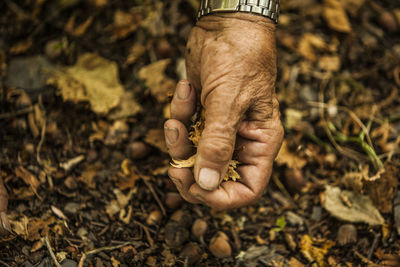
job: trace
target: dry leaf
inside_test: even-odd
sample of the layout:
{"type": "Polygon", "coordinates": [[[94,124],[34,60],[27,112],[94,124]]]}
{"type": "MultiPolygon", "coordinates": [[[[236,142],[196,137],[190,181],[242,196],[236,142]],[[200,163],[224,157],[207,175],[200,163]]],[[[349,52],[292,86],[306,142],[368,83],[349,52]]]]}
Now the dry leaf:
{"type": "Polygon", "coordinates": [[[99,114],[106,114],[112,109],[118,106],[121,98],[124,94],[124,89],[120,83],[118,77],[118,71],[117,64],[101,57],[95,54],[87,53],[79,57],[77,62],[74,66],[65,68],[61,71],[56,72],[52,77],[48,79],[47,83],[56,87],[60,90],[62,96],[64,101],[72,101],[75,103],[83,101],[88,101],[92,110],[99,114]]]}
{"type": "Polygon", "coordinates": [[[139,77],[144,80],[146,85],[149,89],[152,95],[156,98],[158,102],[163,103],[168,100],[168,95],[172,93],[175,86],[175,81],[165,75],[165,68],[170,64],[170,59],[164,59],[151,64],[144,67],[139,71],[139,77]]]}
{"type": "Polygon", "coordinates": [[[50,226],[56,222],[55,217],[51,216],[43,218],[39,218],[33,217],[34,218],[29,218],[24,215],[18,219],[16,216],[10,215],[9,217],[13,232],[14,232],[19,236],[25,240],[34,241],[40,240],[43,236],[48,235],[50,230],[50,226]]]}
{"type": "Polygon", "coordinates": [[[140,22],[142,21],[142,14],[138,10],[132,9],[132,10],[128,12],[120,11],[122,10],[117,10],[114,14],[114,21],[112,27],[111,25],[112,31],[111,41],[115,41],[126,37],[133,32],[140,26],[140,22]]]}
{"type": "Polygon", "coordinates": [[[96,183],[94,179],[96,174],[99,169],[99,166],[95,165],[87,165],[84,171],[82,173],[80,178],[79,176],[79,180],[86,184],[89,188],[93,189],[96,188],[96,183]]]}
{"type": "Polygon", "coordinates": [[[89,28],[93,21],[93,16],[91,16],[87,19],[81,24],[80,25],[75,27],[75,15],[72,15],[69,19],[64,28],[65,31],[71,35],[75,37],[78,37],[84,35],[87,29],[89,28]]]}
{"type": "Polygon", "coordinates": [[[17,43],[10,48],[9,53],[13,55],[18,55],[26,52],[32,47],[33,41],[31,38],[26,39],[28,40],[24,40],[17,43]]]}
{"type": "Polygon", "coordinates": [[[60,218],[64,220],[68,220],[67,218],[61,210],[56,207],[52,205],[51,204],[51,209],[54,213],[55,214],[60,218]]]}
{"type": "Polygon", "coordinates": [[[339,70],[341,65],[341,62],[339,56],[335,55],[336,56],[322,56],[318,61],[318,67],[323,70],[330,72],[335,72],[339,70]]]}
{"type": "Polygon", "coordinates": [[[120,104],[109,113],[108,118],[111,120],[115,120],[122,119],[133,116],[137,114],[142,111],[142,107],[137,101],[135,97],[133,92],[125,92],[121,97],[120,104]]]}
{"type": "Polygon", "coordinates": [[[147,48],[144,46],[140,44],[134,44],[131,48],[128,56],[126,60],[125,64],[129,66],[130,65],[136,62],[137,58],[138,59],[146,52],[147,48]]]}
{"type": "Polygon", "coordinates": [[[315,61],[316,59],[315,50],[324,51],[328,50],[328,46],[324,39],[320,36],[315,34],[308,33],[304,33],[306,34],[303,34],[299,42],[298,47],[298,52],[305,58],[311,61],[315,61]]]}
{"type": "Polygon", "coordinates": [[[147,143],[159,149],[163,152],[166,153],[168,152],[167,147],[165,142],[164,133],[163,129],[152,129],[147,132],[147,133],[144,140],[147,143]]]}
{"type": "Polygon", "coordinates": [[[120,266],[120,262],[116,259],[113,257],[111,257],[112,266],[115,267],[119,267],[120,266]]]}
{"type": "Polygon", "coordinates": [[[346,33],[350,33],[351,31],[351,26],[347,16],[343,7],[340,0],[324,0],[323,13],[323,15],[328,24],[329,27],[334,30],[340,32],[346,33]]]}
{"type": "Polygon", "coordinates": [[[314,240],[311,236],[307,235],[303,235],[299,243],[300,249],[305,258],[310,262],[316,261],[318,265],[318,266],[322,267],[327,266],[325,263],[324,259],[330,248],[335,245],[335,242],[328,240],[322,240],[320,241],[314,240]]]}
{"type": "Polygon", "coordinates": [[[39,195],[37,193],[37,190],[40,184],[40,181],[31,173],[23,167],[21,166],[19,166],[15,171],[16,176],[21,178],[26,184],[30,186],[35,195],[39,195]]]}
{"type": "Polygon", "coordinates": [[[120,211],[120,208],[118,203],[117,200],[111,200],[106,206],[106,212],[112,220],[114,217],[114,215],[120,211]]]}
{"type": "Polygon", "coordinates": [[[275,160],[278,164],[278,165],[282,165],[286,164],[289,168],[296,169],[300,169],[302,168],[306,165],[307,161],[296,154],[290,151],[287,145],[287,143],[285,139],[282,144],[281,148],[275,160]]]}
{"type": "Polygon", "coordinates": [[[384,223],[384,219],[379,212],[373,205],[371,200],[369,196],[365,196],[354,192],[345,190],[341,191],[339,187],[332,187],[327,185],[325,188],[323,205],[326,210],[333,216],[341,220],[349,222],[361,222],[366,223],[370,225],[381,225],[384,223]]]}
{"type": "Polygon", "coordinates": [[[349,12],[351,14],[349,15],[355,16],[357,15],[360,8],[360,7],[364,5],[365,1],[366,0],[342,0],[341,3],[345,10],[349,12]]]}

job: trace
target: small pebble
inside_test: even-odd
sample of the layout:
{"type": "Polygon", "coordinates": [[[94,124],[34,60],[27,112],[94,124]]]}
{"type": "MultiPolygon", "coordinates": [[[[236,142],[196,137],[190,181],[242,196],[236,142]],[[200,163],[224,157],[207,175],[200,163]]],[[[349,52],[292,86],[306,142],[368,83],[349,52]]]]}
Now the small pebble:
{"type": "Polygon", "coordinates": [[[223,258],[230,257],[232,252],[231,247],[229,243],[229,239],[226,235],[226,234],[222,232],[218,232],[211,240],[210,242],[209,249],[214,256],[218,258],[223,258]]]}
{"type": "Polygon", "coordinates": [[[198,244],[194,242],[190,242],[184,246],[179,256],[184,259],[188,258],[188,263],[191,264],[195,263],[200,260],[202,252],[202,251],[198,244]]]}
{"type": "Polygon", "coordinates": [[[288,211],[286,214],[286,219],[288,222],[290,224],[294,226],[300,226],[304,224],[304,220],[300,216],[295,213],[291,211],[288,211]]]}
{"type": "Polygon", "coordinates": [[[207,222],[204,220],[199,218],[197,219],[196,219],[192,226],[192,233],[195,237],[199,239],[203,237],[205,234],[208,228],[207,222]]]}
{"type": "Polygon", "coordinates": [[[75,214],[76,214],[79,209],[80,205],[79,203],[70,202],[65,205],[64,210],[66,213],[75,214]]]}
{"type": "Polygon", "coordinates": [[[77,267],[78,265],[75,261],[68,259],[66,259],[62,261],[61,266],[64,267],[77,267]]]}
{"type": "Polygon", "coordinates": [[[313,206],[311,217],[312,220],[317,221],[317,222],[321,220],[322,212],[322,208],[319,206],[313,206]]]}
{"type": "Polygon", "coordinates": [[[305,182],[302,171],[298,169],[294,169],[288,168],[286,169],[285,170],[284,175],[287,187],[289,190],[290,191],[294,193],[295,192],[301,191],[301,189],[305,186],[305,182]]]}
{"type": "Polygon", "coordinates": [[[337,239],[339,245],[342,246],[352,243],[356,242],[357,240],[357,232],[356,227],[352,224],[347,224],[340,226],[338,230],[337,239]]]}
{"type": "Polygon", "coordinates": [[[78,182],[77,182],[75,177],[71,176],[69,176],[64,180],[64,184],[68,189],[73,190],[77,189],[78,185],[78,182]]]}

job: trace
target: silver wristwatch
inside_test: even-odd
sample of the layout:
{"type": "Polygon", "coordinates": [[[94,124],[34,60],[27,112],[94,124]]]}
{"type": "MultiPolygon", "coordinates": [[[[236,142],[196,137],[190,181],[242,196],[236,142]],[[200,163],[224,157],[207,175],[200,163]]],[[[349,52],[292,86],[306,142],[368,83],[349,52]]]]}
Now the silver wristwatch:
{"type": "Polygon", "coordinates": [[[213,13],[220,12],[235,12],[235,11],[252,13],[260,15],[267,17],[271,19],[277,24],[280,4],[280,0],[201,0],[200,7],[197,15],[197,19],[199,19],[203,16],[213,13]]]}

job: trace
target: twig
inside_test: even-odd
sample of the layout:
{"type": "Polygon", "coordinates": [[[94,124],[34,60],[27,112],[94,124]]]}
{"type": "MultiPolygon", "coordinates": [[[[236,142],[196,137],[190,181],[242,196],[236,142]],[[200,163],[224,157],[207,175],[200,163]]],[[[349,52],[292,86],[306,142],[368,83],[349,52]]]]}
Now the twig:
{"type": "MultiPolygon", "coordinates": [[[[141,227],[142,227],[146,235],[146,239],[147,238],[151,248],[152,247],[154,246],[154,241],[151,236],[149,231],[152,229],[150,229],[146,226],[135,220],[132,221],[137,224],[141,227]]],[[[154,230],[153,233],[155,233],[154,230]]]]}
{"type": "Polygon", "coordinates": [[[158,197],[154,189],[151,184],[152,183],[149,183],[146,179],[145,177],[144,179],[142,179],[146,185],[149,189],[156,201],[160,207],[162,213],[165,217],[167,215],[166,211],[162,203],[158,197]]]}
{"type": "Polygon", "coordinates": [[[2,264],[7,267],[12,267],[9,265],[5,262],[1,260],[0,259],[0,264],[2,264]]]}
{"type": "Polygon", "coordinates": [[[377,247],[379,243],[381,235],[382,234],[378,233],[376,234],[375,234],[373,242],[369,251],[368,254],[367,258],[370,259],[371,259],[373,253],[377,247]]]}
{"type": "Polygon", "coordinates": [[[28,114],[29,113],[33,111],[33,109],[32,107],[28,107],[23,109],[11,112],[0,114],[0,119],[8,119],[22,115],[28,114]]]}
{"type": "Polygon", "coordinates": [[[47,235],[44,238],[45,243],[50,254],[50,255],[54,262],[57,267],[62,267],[59,262],[58,262],[54,253],[52,249],[47,235]]]}
{"type": "Polygon", "coordinates": [[[360,253],[358,251],[354,251],[354,254],[360,258],[362,262],[366,264],[371,267],[380,267],[378,266],[380,265],[376,264],[370,260],[368,259],[360,253]]]}
{"type": "Polygon", "coordinates": [[[290,202],[293,207],[297,208],[297,206],[296,204],[285,187],[279,179],[277,175],[272,175],[273,180],[276,185],[279,189],[285,196],[290,202]]]}
{"type": "Polygon", "coordinates": [[[45,119],[42,127],[41,134],[41,138],[37,147],[36,152],[37,160],[40,166],[41,164],[42,166],[41,161],[40,154],[41,148],[45,139],[46,123],[46,119],[45,119]]]}
{"type": "Polygon", "coordinates": [[[121,248],[128,245],[133,244],[132,240],[127,242],[125,242],[119,245],[113,246],[108,246],[95,249],[90,251],[86,253],[83,253],[78,265],[78,267],[83,267],[84,261],[86,260],[87,256],[91,256],[90,255],[99,253],[105,251],[109,251],[121,248]]]}

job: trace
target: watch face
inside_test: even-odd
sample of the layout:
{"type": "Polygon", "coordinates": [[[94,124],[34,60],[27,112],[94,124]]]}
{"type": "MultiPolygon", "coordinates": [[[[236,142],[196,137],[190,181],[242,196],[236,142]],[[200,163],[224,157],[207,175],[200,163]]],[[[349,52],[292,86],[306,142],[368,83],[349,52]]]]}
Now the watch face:
{"type": "Polygon", "coordinates": [[[233,11],[237,10],[237,9],[239,5],[239,0],[209,0],[209,7],[210,7],[212,11],[217,11],[219,10],[224,11],[228,11],[232,10],[233,11]]]}

